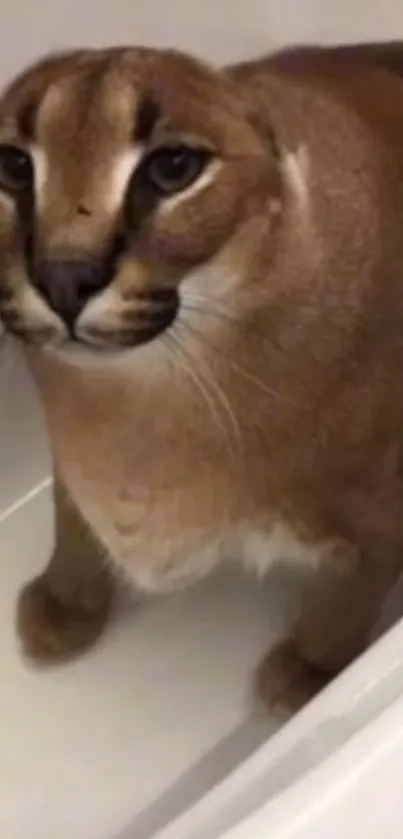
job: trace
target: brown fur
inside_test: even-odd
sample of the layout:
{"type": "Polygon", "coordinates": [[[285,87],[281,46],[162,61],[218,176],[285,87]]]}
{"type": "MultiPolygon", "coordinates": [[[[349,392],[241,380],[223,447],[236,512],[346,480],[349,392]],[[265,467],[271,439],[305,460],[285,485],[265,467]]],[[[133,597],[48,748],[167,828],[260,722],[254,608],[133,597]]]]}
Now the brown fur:
{"type": "MultiPolygon", "coordinates": [[[[381,602],[403,567],[403,387],[403,79],[403,47],[293,51],[217,72],[177,53],[140,50],[89,51],[47,62],[20,78],[6,93],[0,108],[0,140],[21,140],[21,126],[47,155],[48,171],[35,216],[34,261],[55,252],[104,255],[122,223],[120,205],[112,212],[109,201],[113,161],[132,147],[136,115],[145,95],[153,101],[152,143],[171,136],[186,137],[213,150],[220,166],[208,186],[176,203],[156,208],[135,220],[111,285],[114,301],[80,337],[89,344],[102,334],[102,348],[119,347],[129,326],[134,336],[148,309],[147,290],[178,287],[185,317],[171,333],[133,350],[97,358],[89,346],[77,360],[67,347],[64,323],[44,307],[34,311],[26,295],[31,278],[22,258],[16,212],[10,198],[0,202],[0,250],[5,264],[0,310],[7,324],[28,341],[27,354],[45,405],[57,472],[78,521],[84,520],[112,559],[135,584],[158,589],[190,580],[210,570],[220,544],[244,552],[250,535],[292,534],[290,549],[301,562],[303,556],[317,565],[318,581],[291,639],[269,655],[258,676],[266,702],[301,702],[354,657],[366,643],[381,602]]],[[[79,618],[71,587],[66,601],[64,579],[77,578],[77,548],[66,544],[62,513],[55,556],[64,553],[55,578],[55,559],[39,583],[25,591],[20,606],[20,630],[29,653],[40,659],[65,654],[89,643],[105,622],[112,590],[99,566],[99,548],[85,550],[84,569],[94,555],[93,573],[77,579],[79,618]],[[50,593],[60,601],[60,612],[38,601],[50,593]]],[[[253,557],[264,568],[272,560],[253,557]]]]}

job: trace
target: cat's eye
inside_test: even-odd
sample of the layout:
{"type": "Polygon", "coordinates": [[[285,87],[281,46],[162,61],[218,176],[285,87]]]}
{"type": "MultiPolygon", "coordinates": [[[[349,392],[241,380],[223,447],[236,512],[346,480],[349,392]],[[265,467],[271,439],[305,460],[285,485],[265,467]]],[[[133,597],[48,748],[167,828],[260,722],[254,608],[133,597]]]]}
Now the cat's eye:
{"type": "Polygon", "coordinates": [[[146,165],[147,175],[152,184],[162,193],[166,195],[181,191],[192,184],[200,175],[211,157],[211,152],[205,149],[193,148],[184,144],[179,144],[174,146],[167,146],[157,149],[149,155],[146,165]]]}
{"type": "Polygon", "coordinates": [[[26,189],[31,185],[33,176],[33,166],[30,154],[24,150],[16,146],[9,144],[0,144],[0,187],[15,192],[20,192],[26,189]]]}

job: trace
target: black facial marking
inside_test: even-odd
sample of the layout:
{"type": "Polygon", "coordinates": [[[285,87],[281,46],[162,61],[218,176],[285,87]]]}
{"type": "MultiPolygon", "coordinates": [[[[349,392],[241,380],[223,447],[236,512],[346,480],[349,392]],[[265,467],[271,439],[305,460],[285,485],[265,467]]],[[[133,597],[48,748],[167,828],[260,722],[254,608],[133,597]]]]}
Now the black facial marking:
{"type": "Polygon", "coordinates": [[[35,140],[36,128],[37,106],[37,102],[31,100],[24,103],[17,114],[17,131],[22,139],[27,142],[32,142],[35,140]]]}
{"type": "Polygon", "coordinates": [[[135,119],[135,124],[133,134],[133,140],[137,143],[147,143],[150,139],[160,115],[160,110],[159,106],[152,97],[146,95],[140,103],[135,119]]]}
{"type": "Polygon", "coordinates": [[[28,273],[32,273],[34,250],[34,227],[35,203],[33,187],[17,197],[17,208],[19,223],[19,229],[22,248],[28,273]]]}
{"type": "Polygon", "coordinates": [[[156,208],[160,199],[160,192],[150,181],[148,177],[148,169],[146,162],[142,162],[135,170],[129,182],[126,194],[123,211],[125,224],[129,235],[135,234],[145,220],[151,215],[156,208]]]}
{"type": "Polygon", "coordinates": [[[6,312],[2,314],[4,321],[8,326],[14,330],[16,327],[18,328],[20,321],[20,315],[18,310],[8,307],[6,312]]]}
{"type": "Polygon", "coordinates": [[[0,286],[0,301],[1,303],[5,303],[10,302],[11,298],[12,300],[13,294],[11,288],[7,286],[0,286]]]}
{"type": "Polygon", "coordinates": [[[0,148],[0,190],[9,194],[14,199],[18,218],[18,232],[21,246],[27,267],[31,265],[32,259],[34,232],[34,169],[31,154],[19,146],[13,144],[1,143],[0,148]]]}
{"type": "Polygon", "coordinates": [[[0,189],[10,195],[15,202],[18,220],[18,233],[22,250],[27,268],[31,266],[33,249],[35,204],[34,191],[34,173],[33,164],[29,154],[19,147],[0,143],[0,189]]]}
{"type": "Polygon", "coordinates": [[[116,233],[111,240],[103,258],[105,276],[109,278],[107,282],[111,279],[118,269],[118,265],[126,250],[126,237],[120,233],[116,233]]]}
{"type": "Polygon", "coordinates": [[[107,55],[100,55],[94,54],[91,61],[87,65],[83,66],[77,80],[79,87],[79,93],[76,104],[76,116],[78,128],[87,124],[92,113],[96,112],[99,107],[99,103],[98,98],[101,90],[111,62],[111,57],[107,55]]]}

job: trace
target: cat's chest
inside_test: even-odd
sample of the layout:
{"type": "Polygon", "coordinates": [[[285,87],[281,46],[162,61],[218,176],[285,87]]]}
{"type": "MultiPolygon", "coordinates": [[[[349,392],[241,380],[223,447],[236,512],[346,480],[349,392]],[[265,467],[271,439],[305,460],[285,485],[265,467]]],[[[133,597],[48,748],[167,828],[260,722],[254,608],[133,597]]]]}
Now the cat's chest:
{"type": "Polygon", "coordinates": [[[232,508],[230,516],[223,502],[220,506],[220,495],[215,495],[211,506],[207,508],[187,490],[170,492],[164,486],[158,487],[133,483],[119,487],[110,481],[108,493],[78,495],[77,501],[84,515],[105,546],[112,561],[119,566],[125,578],[139,589],[154,592],[162,592],[180,588],[205,576],[223,560],[241,562],[257,574],[264,574],[274,563],[284,560],[304,564],[315,563],[321,551],[320,545],[303,541],[289,523],[280,519],[275,510],[244,517],[242,507],[232,508]]]}

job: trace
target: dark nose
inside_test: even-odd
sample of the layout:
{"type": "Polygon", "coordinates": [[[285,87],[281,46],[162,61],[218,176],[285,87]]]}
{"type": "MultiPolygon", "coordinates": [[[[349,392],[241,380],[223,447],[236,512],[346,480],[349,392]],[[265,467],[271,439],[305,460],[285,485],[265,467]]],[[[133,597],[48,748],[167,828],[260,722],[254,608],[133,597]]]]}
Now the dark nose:
{"type": "Polygon", "coordinates": [[[76,260],[57,259],[53,260],[48,259],[40,262],[37,266],[35,274],[35,286],[51,307],[55,311],[64,319],[71,328],[85,305],[91,297],[102,289],[106,283],[102,262],[88,259],[76,260]]]}

